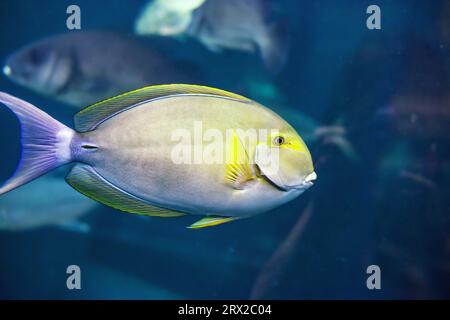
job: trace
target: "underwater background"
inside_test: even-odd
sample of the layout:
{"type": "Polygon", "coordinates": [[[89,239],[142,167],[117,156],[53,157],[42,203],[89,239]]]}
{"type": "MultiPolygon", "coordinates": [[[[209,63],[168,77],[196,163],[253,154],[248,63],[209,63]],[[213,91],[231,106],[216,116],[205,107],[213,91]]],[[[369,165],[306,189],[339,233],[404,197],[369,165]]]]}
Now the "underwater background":
{"type": "MultiPolygon", "coordinates": [[[[11,199],[0,197],[0,216],[17,217],[15,227],[0,224],[0,298],[7,299],[375,299],[450,298],[450,4],[446,1],[278,0],[273,2],[288,27],[290,45],[286,63],[275,73],[267,70],[258,55],[237,50],[209,50],[193,37],[166,39],[141,36],[139,40],[171,57],[177,67],[170,72],[193,74],[192,82],[219,88],[242,94],[278,111],[304,135],[315,163],[318,179],[314,186],[296,199],[270,212],[236,222],[199,230],[186,229],[196,217],[167,218],[143,217],[119,212],[99,204],[84,205],[82,196],[72,198],[74,192],[63,184],[46,192],[46,180],[11,199]],[[79,216],[80,223],[43,223],[26,227],[32,216],[52,211],[79,216]],[[368,30],[366,8],[372,4],[381,7],[381,30],[368,30]],[[81,270],[81,290],[67,290],[68,265],[78,265],[81,270]],[[366,284],[370,264],[381,268],[381,289],[369,290],[366,284]]],[[[0,5],[0,58],[3,62],[18,49],[55,34],[103,30],[134,38],[134,24],[146,1],[131,0],[71,1],[51,1],[1,0],[0,5]],[[81,7],[81,31],[68,31],[66,9],[71,3],[81,7]]],[[[18,121],[6,107],[0,107],[0,132],[1,154],[0,181],[4,181],[13,173],[20,156],[20,133],[18,121]]],[[[72,125],[72,117],[79,109],[15,83],[2,74],[0,78],[0,90],[35,104],[65,124],[72,125]]],[[[117,57],[117,63],[145,65],[150,61],[127,60],[127,54],[117,57]]],[[[55,173],[63,182],[64,171],[55,173]]],[[[115,61],[111,61],[111,70],[116,68],[115,61]]]]}

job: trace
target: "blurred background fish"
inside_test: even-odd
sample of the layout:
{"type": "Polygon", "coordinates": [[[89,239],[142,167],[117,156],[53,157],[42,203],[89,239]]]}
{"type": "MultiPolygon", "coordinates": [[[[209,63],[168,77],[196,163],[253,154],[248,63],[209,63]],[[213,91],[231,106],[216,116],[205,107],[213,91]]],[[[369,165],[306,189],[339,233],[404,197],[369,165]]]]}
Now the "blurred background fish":
{"type": "Polygon", "coordinates": [[[89,105],[120,93],[148,85],[170,83],[197,83],[201,82],[195,67],[172,59],[166,54],[151,46],[143,44],[134,38],[111,32],[72,32],[49,37],[26,46],[8,57],[3,68],[3,73],[16,83],[57,100],[77,107],[89,105]]]}
{"type": "Polygon", "coordinates": [[[139,34],[175,35],[186,34],[196,38],[210,50],[214,52],[218,52],[224,49],[228,49],[260,54],[267,69],[274,73],[278,73],[284,66],[288,58],[289,44],[287,21],[274,10],[274,3],[269,0],[209,0],[205,1],[157,1],[153,1],[147,6],[137,20],[135,31],[139,34]]]}
{"type": "Polygon", "coordinates": [[[27,230],[47,226],[56,226],[61,227],[67,230],[78,232],[89,232],[89,225],[80,220],[98,205],[96,202],[80,194],[67,185],[63,179],[65,169],[58,169],[58,170],[43,177],[32,183],[26,185],[23,189],[13,191],[5,195],[0,198],[0,230],[8,230],[12,231],[27,230]]]}
{"type": "Polygon", "coordinates": [[[135,24],[135,32],[138,34],[151,34],[165,36],[171,36],[178,35],[186,31],[192,19],[192,15],[193,11],[203,4],[207,0],[155,0],[149,2],[142,10],[135,24]]]}

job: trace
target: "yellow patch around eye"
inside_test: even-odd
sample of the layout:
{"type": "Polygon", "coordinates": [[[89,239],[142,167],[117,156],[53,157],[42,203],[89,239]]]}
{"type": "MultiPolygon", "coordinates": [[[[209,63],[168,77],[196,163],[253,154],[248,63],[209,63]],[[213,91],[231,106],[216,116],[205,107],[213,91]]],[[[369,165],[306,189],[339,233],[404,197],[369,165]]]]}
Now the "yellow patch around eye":
{"type": "Polygon", "coordinates": [[[283,145],[279,146],[285,148],[298,152],[304,152],[306,149],[306,147],[303,142],[302,144],[300,141],[292,140],[288,140],[290,141],[286,141],[283,145]]]}

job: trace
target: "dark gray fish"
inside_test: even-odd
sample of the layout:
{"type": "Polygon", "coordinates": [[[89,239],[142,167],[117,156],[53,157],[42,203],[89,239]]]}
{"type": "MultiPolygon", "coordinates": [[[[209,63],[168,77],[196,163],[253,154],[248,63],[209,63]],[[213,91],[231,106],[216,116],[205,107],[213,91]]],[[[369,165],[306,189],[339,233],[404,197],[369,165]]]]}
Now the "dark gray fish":
{"type": "Polygon", "coordinates": [[[220,51],[222,48],[253,52],[259,51],[266,66],[269,70],[275,73],[281,71],[287,60],[289,45],[286,22],[275,16],[271,0],[208,0],[200,7],[194,11],[191,23],[188,29],[187,33],[196,38],[200,41],[212,51],[220,51]]]}
{"type": "Polygon", "coordinates": [[[123,92],[149,85],[168,83],[184,83],[199,82],[195,74],[189,66],[177,64],[164,54],[143,44],[134,38],[114,33],[104,32],[71,32],[50,37],[31,44],[12,54],[7,60],[3,70],[4,74],[16,83],[40,93],[77,107],[88,105],[123,92]]]}

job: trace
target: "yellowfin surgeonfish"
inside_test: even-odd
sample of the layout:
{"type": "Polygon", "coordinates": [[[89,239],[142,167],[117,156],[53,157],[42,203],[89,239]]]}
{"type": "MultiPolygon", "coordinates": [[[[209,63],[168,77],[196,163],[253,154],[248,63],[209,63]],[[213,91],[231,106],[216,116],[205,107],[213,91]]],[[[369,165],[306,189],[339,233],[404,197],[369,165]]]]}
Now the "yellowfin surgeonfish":
{"type": "Polygon", "coordinates": [[[65,179],[69,184],[84,195],[119,210],[144,215],[170,217],[192,214],[206,216],[189,227],[196,228],[211,226],[268,211],[295,198],[312,185],[316,177],[310,153],[302,139],[286,121],[269,109],[245,97],[218,89],[193,85],[174,84],[145,87],[99,102],[77,113],[74,119],[76,131],[67,127],[29,103],[5,93],[0,93],[0,101],[13,111],[20,120],[22,133],[22,158],[15,173],[0,189],[2,194],[20,186],[59,166],[72,162],[76,163],[65,179]],[[257,132],[256,140],[251,134],[246,136],[241,133],[257,132]]]}

